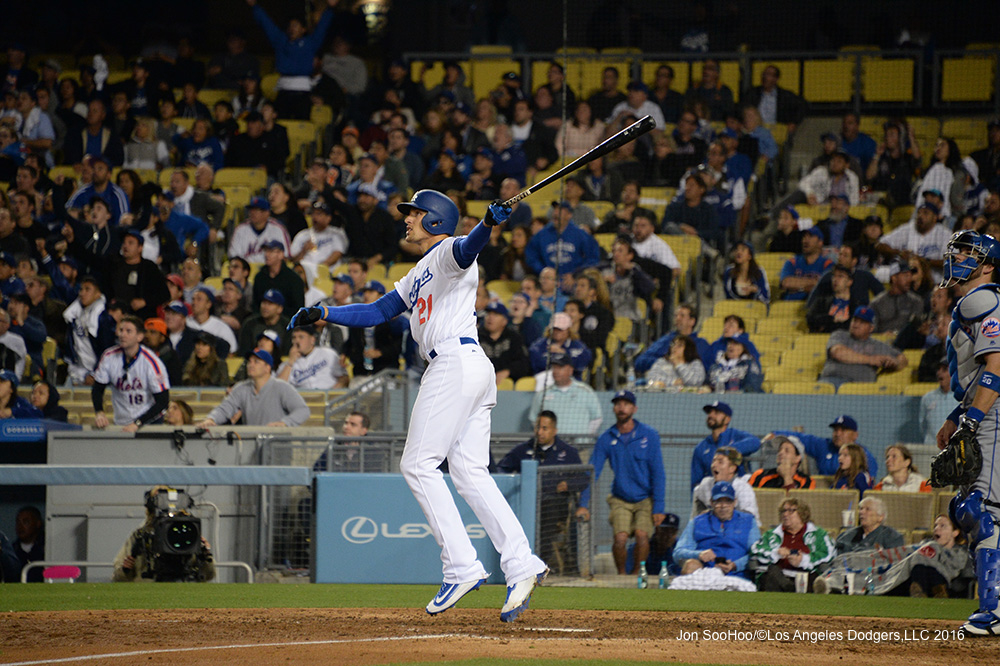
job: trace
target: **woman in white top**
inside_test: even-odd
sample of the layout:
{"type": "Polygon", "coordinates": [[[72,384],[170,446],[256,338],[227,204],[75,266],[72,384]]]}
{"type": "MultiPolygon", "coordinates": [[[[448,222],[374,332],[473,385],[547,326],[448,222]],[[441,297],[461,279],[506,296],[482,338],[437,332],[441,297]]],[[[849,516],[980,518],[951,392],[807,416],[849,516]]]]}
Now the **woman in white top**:
{"type": "Polygon", "coordinates": [[[917,473],[917,469],[913,463],[912,454],[906,446],[901,444],[896,444],[886,449],[886,467],[889,473],[875,486],[874,490],[910,492],[931,492],[931,488],[925,477],[917,473]]]}
{"type": "Polygon", "coordinates": [[[944,198],[940,217],[946,218],[953,215],[957,216],[964,212],[964,202],[966,175],[959,150],[954,140],[950,138],[941,137],[936,142],[931,165],[927,171],[920,186],[915,202],[918,207],[922,203],[925,191],[938,190],[944,198]]]}
{"type": "Polygon", "coordinates": [[[567,120],[558,130],[555,141],[557,150],[561,156],[572,157],[577,157],[584,154],[604,139],[605,125],[602,121],[593,118],[591,107],[586,101],[578,101],[572,120],[567,120]]]}
{"type": "Polygon", "coordinates": [[[693,389],[699,388],[705,384],[706,378],[706,371],[697,351],[697,347],[690,337],[678,334],[670,344],[668,354],[657,360],[646,374],[647,386],[651,388],[658,388],[670,390],[693,389]]]}

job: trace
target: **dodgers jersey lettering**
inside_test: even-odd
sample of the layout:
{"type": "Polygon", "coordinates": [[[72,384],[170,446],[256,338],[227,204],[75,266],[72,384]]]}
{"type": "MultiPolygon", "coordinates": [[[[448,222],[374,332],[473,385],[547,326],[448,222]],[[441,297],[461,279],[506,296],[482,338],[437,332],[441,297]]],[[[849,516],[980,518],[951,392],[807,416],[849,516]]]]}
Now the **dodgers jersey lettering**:
{"type": "Polygon", "coordinates": [[[153,403],[153,395],[168,390],[170,386],[166,370],[162,363],[153,351],[141,344],[138,353],[131,363],[126,364],[124,351],[118,346],[111,347],[102,356],[93,374],[96,382],[111,385],[112,402],[115,423],[121,425],[133,422],[147,411],[153,403]]]}
{"type": "Polygon", "coordinates": [[[461,269],[454,257],[453,248],[456,238],[449,237],[431,248],[409,272],[395,284],[395,290],[413,312],[410,321],[411,334],[424,357],[439,344],[448,340],[466,337],[478,340],[475,311],[475,301],[478,284],[478,264],[475,260],[467,269],[461,269]]]}

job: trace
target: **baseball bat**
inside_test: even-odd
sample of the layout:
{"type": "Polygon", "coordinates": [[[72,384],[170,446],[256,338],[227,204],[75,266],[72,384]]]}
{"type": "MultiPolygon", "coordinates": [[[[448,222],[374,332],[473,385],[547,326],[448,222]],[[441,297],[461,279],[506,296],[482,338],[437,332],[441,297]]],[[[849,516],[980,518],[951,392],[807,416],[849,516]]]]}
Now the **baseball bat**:
{"type": "Polygon", "coordinates": [[[651,116],[647,115],[599,144],[586,153],[564,167],[504,202],[503,206],[511,206],[535,192],[598,158],[608,154],[623,145],[654,129],[656,125],[651,116]]]}

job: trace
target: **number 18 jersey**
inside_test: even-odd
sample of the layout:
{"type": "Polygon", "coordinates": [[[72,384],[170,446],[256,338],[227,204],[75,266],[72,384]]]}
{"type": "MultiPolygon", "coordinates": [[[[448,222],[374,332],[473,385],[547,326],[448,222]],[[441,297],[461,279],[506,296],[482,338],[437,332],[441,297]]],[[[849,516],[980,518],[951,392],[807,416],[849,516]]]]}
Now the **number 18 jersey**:
{"type": "Polygon", "coordinates": [[[435,346],[448,340],[464,337],[478,340],[475,304],[478,281],[478,263],[474,261],[467,269],[460,268],[454,256],[453,248],[456,238],[450,237],[440,242],[429,250],[412,269],[395,284],[395,289],[412,313],[410,320],[411,333],[425,359],[435,346]]]}
{"type": "Polygon", "coordinates": [[[126,366],[124,350],[118,346],[111,347],[102,356],[93,374],[95,381],[102,384],[109,384],[111,388],[114,422],[120,426],[133,422],[148,411],[153,402],[153,395],[168,390],[170,386],[166,370],[156,353],[141,344],[134,360],[126,366]]]}

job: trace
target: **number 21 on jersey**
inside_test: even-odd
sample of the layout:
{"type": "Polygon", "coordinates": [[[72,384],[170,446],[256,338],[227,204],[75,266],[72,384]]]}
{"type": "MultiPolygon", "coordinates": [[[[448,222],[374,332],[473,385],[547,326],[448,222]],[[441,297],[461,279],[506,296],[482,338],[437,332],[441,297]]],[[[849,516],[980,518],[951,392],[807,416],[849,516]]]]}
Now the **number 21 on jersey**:
{"type": "Polygon", "coordinates": [[[432,311],[432,294],[428,294],[426,300],[422,297],[419,297],[416,304],[418,312],[418,320],[420,324],[425,324],[428,320],[432,311]]]}

